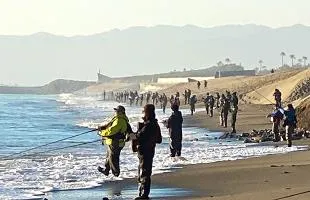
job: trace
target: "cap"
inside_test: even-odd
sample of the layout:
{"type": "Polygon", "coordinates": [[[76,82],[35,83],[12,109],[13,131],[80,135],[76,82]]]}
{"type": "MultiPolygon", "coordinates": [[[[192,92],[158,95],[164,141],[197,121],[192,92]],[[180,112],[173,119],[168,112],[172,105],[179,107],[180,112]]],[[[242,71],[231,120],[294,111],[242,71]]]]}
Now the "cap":
{"type": "Polygon", "coordinates": [[[122,106],[120,105],[115,108],[113,109],[116,111],[125,113],[125,108],[122,106]]]}

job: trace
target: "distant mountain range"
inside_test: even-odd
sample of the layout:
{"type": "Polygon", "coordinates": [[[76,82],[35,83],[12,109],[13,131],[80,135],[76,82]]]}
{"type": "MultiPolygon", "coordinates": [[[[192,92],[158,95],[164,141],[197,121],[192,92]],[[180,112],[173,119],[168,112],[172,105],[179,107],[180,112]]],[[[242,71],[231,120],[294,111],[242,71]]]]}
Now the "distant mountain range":
{"type": "Polygon", "coordinates": [[[263,60],[265,66],[277,66],[281,65],[280,51],[286,52],[285,62],[290,64],[289,54],[295,54],[297,59],[306,56],[310,57],[310,27],[299,25],[274,29],[265,26],[251,25],[232,25],[209,28],[203,28],[189,25],[181,27],[163,25],[152,27],[134,27],[123,30],[113,30],[108,32],[87,36],[64,37],[45,33],[38,33],[26,36],[0,36],[0,82],[4,84],[17,83],[23,85],[42,85],[55,79],[61,78],[79,80],[96,80],[96,73],[101,69],[102,74],[112,77],[160,73],[176,70],[191,69],[201,69],[215,65],[219,61],[225,62],[225,58],[229,58],[233,62],[237,64],[241,63],[247,69],[259,66],[258,60],[263,60]]]}

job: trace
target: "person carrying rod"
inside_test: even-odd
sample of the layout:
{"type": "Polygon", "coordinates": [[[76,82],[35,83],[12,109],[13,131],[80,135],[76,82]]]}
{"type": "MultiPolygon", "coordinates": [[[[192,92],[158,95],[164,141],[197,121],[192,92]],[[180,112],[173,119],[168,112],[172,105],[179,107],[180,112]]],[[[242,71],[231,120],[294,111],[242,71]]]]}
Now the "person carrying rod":
{"type": "Polygon", "coordinates": [[[111,170],[114,176],[118,177],[120,173],[119,160],[120,155],[121,151],[125,145],[125,142],[127,130],[128,126],[130,126],[128,123],[129,121],[125,113],[125,108],[120,105],[116,108],[114,108],[115,112],[115,115],[109,123],[103,126],[98,127],[100,137],[101,135],[103,140],[103,141],[107,146],[107,152],[105,164],[105,168],[98,166],[98,171],[102,173],[106,176],[108,176],[110,171],[111,170]]]}
{"type": "Polygon", "coordinates": [[[156,118],[155,111],[155,106],[152,104],[148,104],[144,106],[143,114],[144,113],[143,119],[143,123],[139,123],[137,133],[130,135],[131,140],[137,139],[137,147],[139,162],[138,172],[139,192],[139,196],[134,199],[149,199],[150,190],[151,186],[151,177],[152,173],[153,159],[155,152],[155,148],[156,144],[160,144],[162,142],[162,138],[161,131],[156,118]]]}

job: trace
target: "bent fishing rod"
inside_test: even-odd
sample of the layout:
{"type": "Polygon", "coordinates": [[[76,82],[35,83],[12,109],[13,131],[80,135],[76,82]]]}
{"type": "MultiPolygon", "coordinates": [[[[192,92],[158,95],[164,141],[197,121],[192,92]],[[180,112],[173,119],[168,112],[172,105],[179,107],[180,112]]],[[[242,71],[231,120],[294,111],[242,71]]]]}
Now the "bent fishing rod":
{"type": "Polygon", "coordinates": [[[6,156],[0,157],[0,159],[7,159],[11,157],[15,157],[14,156],[22,154],[33,150],[38,149],[42,147],[49,146],[49,145],[64,141],[69,139],[74,138],[79,136],[84,135],[91,132],[98,131],[98,129],[91,129],[91,130],[75,135],[61,139],[48,143],[41,145],[28,149],[18,152],[11,154],[6,156]]]}

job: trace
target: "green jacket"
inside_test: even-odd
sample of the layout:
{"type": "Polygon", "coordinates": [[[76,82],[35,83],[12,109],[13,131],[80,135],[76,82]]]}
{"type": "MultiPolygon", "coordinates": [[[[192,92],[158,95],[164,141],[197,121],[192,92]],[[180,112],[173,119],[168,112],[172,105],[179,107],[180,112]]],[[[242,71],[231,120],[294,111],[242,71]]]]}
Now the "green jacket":
{"type": "Polygon", "coordinates": [[[101,131],[99,135],[103,136],[104,142],[106,145],[110,145],[117,140],[119,140],[119,147],[124,147],[125,145],[125,139],[116,139],[112,137],[116,135],[117,134],[124,134],[124,136],[125,136],[127,129],[127,124],[129,121],[126,115],[122,114],[121,115],[117,115],[113,117],[113,118],[109,124],[111,125],[106,129],[101,131]]]}

